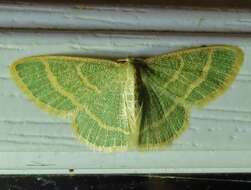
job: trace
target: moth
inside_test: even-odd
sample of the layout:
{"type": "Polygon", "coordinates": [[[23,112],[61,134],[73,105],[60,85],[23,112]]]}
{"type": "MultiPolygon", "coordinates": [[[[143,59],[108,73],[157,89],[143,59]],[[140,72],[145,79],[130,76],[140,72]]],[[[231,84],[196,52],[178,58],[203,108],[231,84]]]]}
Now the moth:
{"type": "Polygon", "coordinates": [[[211,101],[224,93],[235,79],[239,71],[244,58],[244,53],[239,47],[228,45],[213,45],[207,46],[190,48],[146,58],[130,58],[114,60],[85,57],[57,56],[38,56],[23,58],[10,65],[11,74],[18,87],[39,107],[49,113],[72,119],[72,126],[80,141],[89,145],[92,149],[100,151],[122,151],[134,149],[149,150],[161,148],[169,144],[187,128],[189,123],[189,116],[192,108],[205,106],[211,101]]]}

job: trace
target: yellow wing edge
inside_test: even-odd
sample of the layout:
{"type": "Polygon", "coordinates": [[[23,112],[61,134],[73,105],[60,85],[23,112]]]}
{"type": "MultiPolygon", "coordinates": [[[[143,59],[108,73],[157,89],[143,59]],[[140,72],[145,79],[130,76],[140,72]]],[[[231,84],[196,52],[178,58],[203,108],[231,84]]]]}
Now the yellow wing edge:
{"type": "MultiPolygon", "coordinates": [[[[194,106],[201,108],[205,106],[211,101],[224,94],[225,91],[230,88],[230,87],[234,82],[237,76],[244,61],[244,53],[242,49],[237,46],[216,46],[218,48],[223,48],[231,50],[234,50],[236,55],[236,60],[232,68],[231,75],[228,76],[224,82],[224,85],[220,88],[216,89],[218,90],[214,92],[209,95],[204,99],[197,101],[196,102],[194,106]]],[[[213,49],[214,47],[214,46],[212,47],[213,49]]]]}
{"type": "Polygon", "coordinates": [[[110,61],[110,63],[114,63],[114,65],[117,65],[118,63],[114,61],[107,59],[101,59],[85,57],[64,56],[58,55],[60,56],[54,55],[45,56],[47,55],[42,55],[40,56],[33,56],[27,57],[20,59],[9,65],[10,75],[11,77],[15,82],[20,90],[26,95],[27,95],[27,99],[44,111],[49,112],[47,113],[51,114],[65,118],[68,118],[72,113],[70,115],[70,112],[66,111],[59,110],[50,106],[45,103],[42,102],[35,97],[26,85],[19,76],[18,71],[17,73],[16,67],[17,65],[25,63],[25,61],[29,60],[38,59],[43,61],[47,61],[48,58],[57,58],[65,60],[71,60],[84,61],[88,59],[95,60],[103,60],[110,61]]]}
{"type": "MultiPolygon", "coordinates": [[[[232,85],[236,78],[244,61],[244,52],[239,46],[231,45],[208,45],[204,46],[199,46],[195,47],[187,48],[183,50],[177,50],[170,52],[158,55],[155,57],[164,56],[162,55],[171,56],[178,55],[182,53],[188,53],[193,51],[206,49],[210,49],[212,50],[216,48],[227,49],[232,51],[235,50],[236,60],[232,69],[232,75],[227,78],[224,83],[224,86],[201,100],[197,101],[193,104],[188,107],[194,106],[200,108],[201,108],[207,105],[211,100],[215,99],[220,96],[223,95],[226,90],[232,85]]],[[[151,56],[150,58],[146,58],[146,60],[149,59],[153,58],[151,56]]],[[[155,63],[150,63],[153,64],[155,63]]]]}
{"type": "Polygon", "coordinates": [[[27,60],[31,60],[34,58],[39,59],[42,57],[29,57],[25,58],[18,60],[9,66],[11,78],[15,81],[19,89],[26,95],[27,95],[27,99],[30,100],[30,101],[41,109],[45,111],[54,115],[63,117],[65,118],[69,116],[69,112],[64,111],[56,109],[42,102],[32,94],[32,93],[26,85],[19,76],[18,71],[17,73],[16,67],[17,65],[22,64],[27,60]]]}
{"type": "Polygon", "coordinates": [[[173,137],[162,143],[156,144],[150,144],[142,146],[143,145],[138,146],[137,149],[139,151],[153,151],[166,150],[167,146],[171,145],[175,140],[176,139],[180,137],[183,132],[187,130],[189,128],[189,124],[190,112],[191,112],[189,108],[189,111],[187,107],[185,114],[184,120],[182,128],[178,131],[177,132],[173,137]]]}
{"type": "MultiPolygon", "coordinates": [[[[155,57],[159,57],[164,55],[169,56],[177,55],[177,54],[179,55],[181,53],[187,53],[197,50],[209,49],[218,48],[223,48],[232,50],[236,50],[240,52],[244,58],[244,53],[242,49],[238,46],[236,45],[232,45],[216,44],[214,45],[197,46],[185,48],[171,51],[170,52],[162,53],[161,54],[149,57],[146,57],[145,60],[150,59],[155,57]]],[[[153,62],[152,64],[154,64],[153,62]]]]}
{"type": "MultiPolygon", "coordinates": [[[[78,131],[79,128],[76,122],[76,118],[78,113],[75,113],[73,117],[72,123],[71,127],[72,126],[74,136],[78,139],[80,143],[86,145],[91,148],[94,152],[103,152],[107,153],[116,152],[124,152],[128,151],[129,147],[129,145],[126,146],[109,146],[111,147],[98,146],[92,143],[86,139],[81,136],[78,131]]],[[[129,144],[129,142],[127,143],[129,144]]]]}

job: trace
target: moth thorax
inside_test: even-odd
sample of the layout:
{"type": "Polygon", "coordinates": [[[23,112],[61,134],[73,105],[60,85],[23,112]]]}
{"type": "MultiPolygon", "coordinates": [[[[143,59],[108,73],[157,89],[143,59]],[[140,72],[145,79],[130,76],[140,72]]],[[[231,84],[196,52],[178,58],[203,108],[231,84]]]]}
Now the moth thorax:
{"type": "Polygon", "coordinates": [[[135,62],[135,58],[129,57],[125,58],[122,58],[117,60],[117,62],[123,63],[127,63],[132,64],[135,62]]]}

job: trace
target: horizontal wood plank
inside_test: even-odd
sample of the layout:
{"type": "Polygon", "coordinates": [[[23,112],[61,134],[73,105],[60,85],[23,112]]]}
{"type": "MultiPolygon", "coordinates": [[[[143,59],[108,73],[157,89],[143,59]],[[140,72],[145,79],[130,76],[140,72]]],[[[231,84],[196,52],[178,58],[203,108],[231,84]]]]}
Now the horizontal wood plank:
{"type": "Polygon", "coordinates": [[[141,6],[139,7],[146,6],[182,6],[195,7],[199,7],[230,8],[248,8],[250,4],[250,0],[237,0],[239,1],[233,0],[167,0],[154,0],[156,1],[148,0],[126,0],[128,1],[120,0],[85,0],[83,3],[83,0],[46,0],[41,1],[27,0],[0,0],[1,3],[5,3],[10,2],[17,4],[37,4],[35,5],[44,4],[55,4],[53,5],[65,4],[69,5],[76,4],[92,5],[96,6],[98,5],[105,6],[103,5],[124,6],[141,6]]]}
{"type": "Polygon", "coordinates": [[[153,31],[192,31],[199,32],[203,31],[210,32],[251,32],[251,14],[250,10],[240,9],[217,9],[184,7],[179,8],[162,6],[163,7],[137,7],[129,6],[125,7],[115,6],[97,6],[82,4],[72,4],[68,5],[58,4],[55,5],[51,4],[14,4],[0,3],[0,28],[6,28],[55,29],[78,30],[131,30],[140,31],[144,30],[153,31]]]}
{"type": "Polygon", "coordinates": [[[104,174],[145,173],[149,174],[158,173],[210,173],[245,172],[250,172],[251,168],[251,151],[216,151],[218,152],[210,151],[167,151],[169,152],[147,153],[124,153],[108,154],[88,152],[28,152],[19,152],[18,154],[14,152],[4,152],[0,155],[1,165],[1,174],[71,174],[95,174],[99,173],[104,174]],[[18,162],[16,161],[18,155],[18,162]]]}

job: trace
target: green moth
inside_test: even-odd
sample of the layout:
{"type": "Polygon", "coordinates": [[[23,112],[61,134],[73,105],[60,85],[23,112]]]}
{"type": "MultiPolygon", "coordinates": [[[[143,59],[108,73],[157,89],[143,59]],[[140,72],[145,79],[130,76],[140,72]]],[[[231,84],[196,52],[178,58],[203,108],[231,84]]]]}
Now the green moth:
{"type": "Polygon", "coordinates": [[[133,149],[141,149],[146,150],[157,149],[170,143],[188,127],[189,115],[193,106],[199,107],[203,106],[223,93],[229,87],[236,77],[243,61],[244,54],[239,47],[226,45],[216,45],[191,48],[147,58],[132,58],[113,60],[95,58],[62,56],[38,56],[30,57],[19,60],[10,66],[11,73],[18,86],[37,106],[50,113],[72,118],[72,125],[79,139],[90,146],[95,150],[104,151],[119,151],[133,149]]]}

